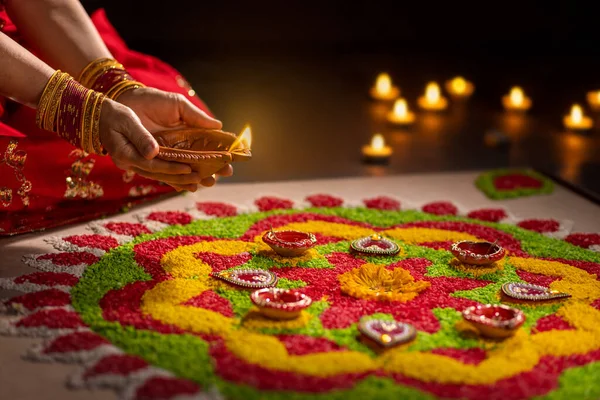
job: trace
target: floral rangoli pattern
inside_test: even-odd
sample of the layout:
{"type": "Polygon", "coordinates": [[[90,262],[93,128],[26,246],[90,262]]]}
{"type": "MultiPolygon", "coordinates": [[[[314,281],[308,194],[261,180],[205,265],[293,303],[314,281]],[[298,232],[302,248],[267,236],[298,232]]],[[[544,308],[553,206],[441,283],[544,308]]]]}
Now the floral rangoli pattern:
{"type": "Polygon", "coordinates": [[[572,233],[563,239],[543,234],[557,225],[551,222],[497,223],[508,214],[501,209],[470,210],[463,215],[449,202],[437,202],[418,210],[401,208],[403,202],[383,196],[355,202],[320,193],[298,201],[273,196],[257,199],[254,208],[214,202],[197,203],[186,211],[156,211],[139,216],[139,222],[95,222],[89,226],[94,232],[50,240],[58,252],[27,256],[24,261],[41,271],[0,281],[0,286],[25,292],[1,304],[0,332],[11,335],[45,337],[47,341],[31,350],[26,356],[39,360],[83,363],[83,369],[69,380],[72,387],[113,387],[125,399],[223,398],[228,399],[429,399],[438,398],[471,399],[556,399],[600,397],[600,257],[595,236],[572,233]],[[509,304],[523,312],[527,320],[515,335],[500,342],[463,334],[461,312],[472,305],[505,303],[501,287],[510,281],[549,287],[572,296],[538,304],[509,304]],[[251,291],[216,278],[214,274],[238,268],[269,271],[277,275],[277,288],[292,289],[311,297],[313,303],[294,320],[271,320],[260,314],[250,300],[251,291]],[[358,323],[366,318],[409,324],[418,331],[413,341],[377,353],[359,339],[358,323]],[[482,269],[458,263],[450,251],[451,243],[462,240],[495,242],[508,252],[504,259],[482,269]],[[260,239],[270,229],[314,232],[318,245],[300,257],[280,257],[260,239]],[[402,250],[394,256],[371,256],[350,251],[352,240],[375,234],[395,242],[402,250]]]}

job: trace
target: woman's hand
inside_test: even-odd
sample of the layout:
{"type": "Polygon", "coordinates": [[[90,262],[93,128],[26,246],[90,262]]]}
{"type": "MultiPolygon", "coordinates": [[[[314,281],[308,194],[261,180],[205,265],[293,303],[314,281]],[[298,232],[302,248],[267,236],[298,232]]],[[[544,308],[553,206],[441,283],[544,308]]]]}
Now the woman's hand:
{"type": "Polygon", "coordinates": [[[118,168],[136,173],[144,177],[164,182],[180,190],[196,191],[199,183],[206,186],[212,186],[215,182],[214,178],[201,180],[199,175],[191,170],[190,166],[182,163],[170,162],[155,158],[159,150],[158,143],[148,130],[144,127],[136,114],[126,106],[107,99],[103,104],[100,119],[100,140],[118,168]]]}
{"type": "MultiPolygon", "coordinates": [[[[140,88],[127,91],[118,97],[117,101],[125,105],[135,112],[144,127],[151,133],[172,129],[180,128],[185,126],[209,129],[222,129],[222,123],[213,118],[190,102],[183,94],[167,92],[153,88],[140,88]]],[[[215,175],[230,176],[234,173],[231,165],[227,165],[215,175]]],[[[200,182],[204,186],[213,186],[216,181],[214,177],[209,177],[200,182]]],[[[172,185],[177,189],[188,189],[172,185]]]]}
{"type": "Polygon", "coordinates": [[[152,133],[164,130],[179,128],[184,126],[210,129],[222,129],[222,123],[208,115],[190,102],[183,94],[168,92],[152,88],[140,88],[127,91],[118,97],[117,101],[132,109],[138,116],[146,129],[152,133]]]}

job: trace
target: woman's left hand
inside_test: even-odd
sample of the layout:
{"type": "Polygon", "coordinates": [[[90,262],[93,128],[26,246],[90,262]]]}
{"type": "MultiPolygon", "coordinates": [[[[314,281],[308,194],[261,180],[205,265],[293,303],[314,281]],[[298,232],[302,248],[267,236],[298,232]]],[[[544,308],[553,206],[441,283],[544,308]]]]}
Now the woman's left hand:
{"type": "MultiPolygon", "coordinates": [[[[183,94],[167,92],[153,88],[139,88],[127,91],[118,97],[117,101],[125,105],[134,111],[140,119],[144,127],[151,133],[184,127],[193,127],[209,129],[222,129],[222,123],[218,120],[213,118],[190,102],[183,94]]],[[[222,176],[230,176],[234,173],[231,165],[227,165],[216,174],[222,176]]],[[[210,177],[200,182],[204,186],[211,186],[215,184],[215,178],[210,177]]],[[[178,190],[189,189],[184,187],[174,187],[178,190]]]]}

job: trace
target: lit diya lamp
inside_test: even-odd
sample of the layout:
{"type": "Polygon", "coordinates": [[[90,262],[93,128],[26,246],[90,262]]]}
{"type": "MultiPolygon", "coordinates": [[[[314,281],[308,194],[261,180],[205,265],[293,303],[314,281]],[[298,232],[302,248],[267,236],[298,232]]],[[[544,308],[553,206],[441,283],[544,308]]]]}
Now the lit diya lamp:
{"type": "Polygon", "coordinates": [[[598,91],[591,91],[587,93],[587,99],[588,103],[592,109],[592,110],[596,111],[600,111],[600,90],[596,90],[598,91]]]}
{"type": "Polygon", "coordinates": [[[431,82],[427,84],[424,96],[418,97],[418,104],[422,109],[430,111],[440,111],[446,109],[448,102],[446,98],[442,96],[439,85],[435,82],[431,82]]]}
{"type": "Polygon", "coordinates": [[[582,131],[591,129],[593,126],[593,122],[591,118],[584,115],[582,107],[575,103],[572,107],[569,115],[564,116],[563,121],[565,128],[576,131],[582,131]]]}
{"type": "Polygon", "coordinates": [[[388,113],[387,117],[387,121],[392,124],[397,125],[405,125],[412,124],[415,119],[415,115],[413,112],[409,111],[407,103],[405,99],[401,98],[395,101],[393,109],[388,113]]]}
{"type": "Polygon", "coordinates": [[[463,240],[453,243],[451,250],[452,254],[460,261],[466,264],[475,265],[489,265],[502,259],[505,255],[505,251],[502,247],[495,243],[487,242],[475,242],[463,240]]]}
{"type": "Polygon", "coordinates": [[[532,103],[531,99],[525,95],[521,87],[516,86],[511,89],[510,93],[502,98],[502,103],[505,109],[509,111],[520,111],[522,112],[527,110],[531,107],[532,103]]]}
{"type": "Polygon", "coordinates": [[[522,301],[546,301],[567,298],[571,297],[570,294],[557,291],[543,286],[518,282],[510,282],[502,285],[502,293],[510,298],[522,301]]]}
{"type": "Polygon", "coordinates": [[[362,154],[366,162],[375,163],[379,163],[383,164],[388,162],[393,152],[390,146],[386,145],[383,135],[376,133],[372,138],[371,143],[362,147],[362,154]]]}
{"type": "Polygon", "coordinates": [[[358,325],[358,329],[362,336],[363,341],[370,345],[374,344],[382,348],[387,349],[405,343],[412,341],[416,337],[417,333],[416,329],[410,324],[400,322],[377,319],[366,319],[362,318],[358,325]]]}
{"type": "Polygon", "coordinates": [[[474,91],[474,84],[459,76],[450,80],[445,83],[445,87],[447,91],[453,98],[458,99],[465,99],[471,96],[474,91]]]}
{"type": "Polygon", "coordinates": [[[356,240],[351,243],[351,249],[355,252],[367,255],[373,255],[392,256],[398,254],[400,251],[400,247],[394,242],[385,238],[384,238],[377,234],[373,234],[373,235],[361,238],[356,240]]]}
{"type": "Polygon", "coordinates": [[[399,96],[400,92],[399,88],[393,85],[389,74],[385,73],[380,73],[376,79],[375,85],[370,90],[370,94],[373,99],[383,101],[393,101],[399,96]]]}
{"type": "Polygon", "coordinates": [[[179,162],[189,164],[193,171],[197,172],[202,179],[210,177],[231,162],[242,161],[247,161],[251,159],[251,130],[249,126],[244,129],[241,135],[237,136],[231,133],[218,130],[195,128],[186,128],[159,132],[154,134],[159,146],[158,158],[163,160],[179,162]]]}
{"type": "Polygon", "coordinates": [[[509,307],[505,305],[489,305],[480,305],[469,307],[462,312],[464,320],[468,322],[483,336],[496,339],[510,337],[522,326],[525,321],[525,316],[523,312],[517,309],[509,307]]]}
{"type": "Polygon", "coordinates": [[[308,250],[316,245],[317,241],[315,234],[292,230],[273,231],[272,229],[264,234],[262,239],[267,244],[279,255],[285,257],[297,257],[303,255],[308,250]]]}
{"type": "Polygon", "coordinates": [[[245,288],[254,289],[272,287],[276,286],[278,280],[277,275],[270,271],[259,269],[235,269],[233,270],[228,270],[212,273],[212,276],[234,285],[245,288]]]}
{"type": "Polygon", "coordinates": [[[297,291],[284,289],[272,288],[264,288],[253,292],[250,296],[252,302],[259,310],[263,315],[271,319],[284,320],[294,319],[298,317],[303,310],[309,307],[312,303],[312,299],[308,296],[297,291]]]}

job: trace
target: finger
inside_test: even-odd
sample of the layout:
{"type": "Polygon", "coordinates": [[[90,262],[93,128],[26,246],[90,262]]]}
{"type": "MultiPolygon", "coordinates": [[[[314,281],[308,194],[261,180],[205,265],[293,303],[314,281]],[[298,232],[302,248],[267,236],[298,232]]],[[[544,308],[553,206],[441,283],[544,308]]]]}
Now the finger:
{"type": "Polygon", "coordinates": [[[135,167],[131,169],[138,174],[147,178],[152,179],[170,184],[179,186],[183,186],[193,184],[197,185],[201,180],[199,175],[195,172],[188,174],[170,174],[156,173],[145,171],[141,169],[135,167]]]}
{"type": "Polygon", "coordinates": [[[125,114],[128,119],[122,133],[135,147],[140,155],[144,158],[149,160],[154,158],[159,153],[159,145],[153,136],[144,127],[133,111],[130,110],[125,114]]]}
{"type": "Polygon", "coordinates": [[[203,186],[207,187],[211,187],[215,185],[216,181],[216,179],[213,174],[213,176],[206,178],[201,180],[200,184],[203,186]]]}
{"type": "Polygon", "coordinates": [[[211,129],[221,129],[222,125],[221,121],[211,117],[205,112],[200,109],[193,104],[185,97],[178,97],[179,113],[184,123],[189,126],[211,129]]]}
{"type": "Polygon", "coordinates": [[[191,184],[189,185],[184,185],[180,186],[176,185],[169,185],[174,188],[179,192],[186,191],[194,192],[198,189],[198,185],[196,184],[191,184]]]}
{"type": "Polygon", "coordinates": [[[228,164],[216,173],[217,175],[225,177],[228,177],[233,175],[233,167],[229,164],[228,164]]]}
{"type": "Polygon", "coordinates": [[[190,192],[196,192],[198,189],[198,184],[190,184],[182,186],[183,189],[190,192]]]}

